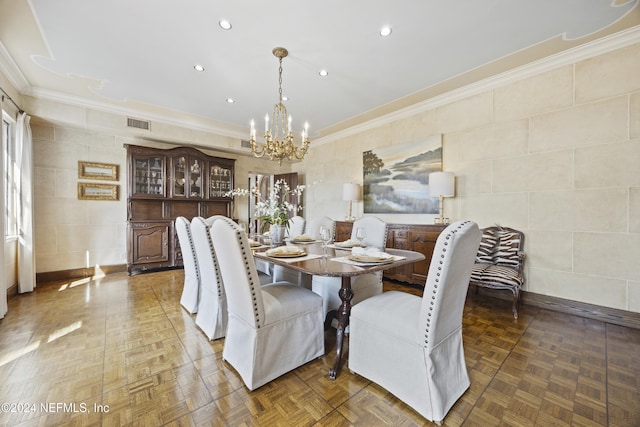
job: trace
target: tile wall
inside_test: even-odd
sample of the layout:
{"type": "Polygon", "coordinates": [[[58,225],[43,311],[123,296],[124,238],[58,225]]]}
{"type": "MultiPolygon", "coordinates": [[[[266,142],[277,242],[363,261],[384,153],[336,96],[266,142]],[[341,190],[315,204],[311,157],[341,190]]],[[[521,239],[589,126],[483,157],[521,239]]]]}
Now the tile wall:
{"type": "MultiPolygon", "coordinates": [[[[308,158],[293,169],[305,173],[307,182],[321,180],[321,184],[307,194],[307,216],[326,215],[336,218],[344,217],[348,205],[340,199],[342,182],[362,182],[362,152],[377,147],[416,141],[431,135],[442,134],[445,170],[456,173],[456,197],[445,201],[445,214],[453,219],[472,219],[482,227],[498,224],[521,229],[526,233],[526,291],[636,312],[640,311],[640,45],[634,44],[605,54],[552,69],[441,105],[389,123],[312,148],[308,158]]],[[[386,219],[395,222],[429,222],[430,218],[415,216],[411,218],[386,219]]],[[[358,215],[362,215],[362,202],[353,205],[358,215]]]]}

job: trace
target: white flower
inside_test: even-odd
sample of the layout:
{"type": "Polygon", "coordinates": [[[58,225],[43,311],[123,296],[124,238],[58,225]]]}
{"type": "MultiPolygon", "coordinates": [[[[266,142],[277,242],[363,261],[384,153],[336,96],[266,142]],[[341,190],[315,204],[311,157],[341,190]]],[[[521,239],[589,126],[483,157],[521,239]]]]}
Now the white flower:
{"type": "Polygon", "coordinates": [[[262,221],[261,231],[263,232],[267,224],[284,225],[288,227],[289,218],[288,213],[290,210],[296,213],[302,208],[297,205],[294,205],[288,200],[290,195],[295,195],[298,201],[307,186],[299,185],[292,189],[290,188],[287,182],[281,179],[276,182],[272,191],[265,200],[256,186],[250,190],[244,189],[235,189],[225,194],[225,196],[256,196],[258,200],[255,207],[257,219],[262,221]]]}

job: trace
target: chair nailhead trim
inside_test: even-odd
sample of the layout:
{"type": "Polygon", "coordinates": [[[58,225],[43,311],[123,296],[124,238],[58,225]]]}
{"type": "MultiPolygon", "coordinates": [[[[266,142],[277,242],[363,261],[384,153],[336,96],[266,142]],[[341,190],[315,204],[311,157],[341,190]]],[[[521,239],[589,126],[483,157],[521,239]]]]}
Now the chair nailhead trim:
{"type": "Polygon", "coordinates": [[[237,228],[237,224],[236,224],[227,218],[225,218],[230,224],[234,226],[236,233],[236,238],[241,249],[244,261],[246,274],[249,278],[250,291],[253,297],[254,317],[258,329],[261,327],[257,301],[256,290],[256,286],[254,281],[250,274],[251,270],[249,260],[247,256],[247,250],[243,243],[241,231],[237,228]]]}
{"type": "Polygon", "coordinates": [[[217,294],[219,299],[222,298],[223,292],[223,283],[221,278],[221,274],[217,258],[211,237],[210,232],[211,225],[205,223],[207,238],[209,244],[211,257],[214,265],[214,269],[216,273],[217,283],[217,294]]]}
{"type": "Polygon", "coordinates": [[[425,327],[425,344],[429,344],[428,335],[430,329],[430,325],[433,309],[434,311],[435,300],[438,292],[439,282],[441,275],[442,267],[444,263],[445,253],[447,251],[448,241],[452,239],[454,233],[455,233],[467,226],[472,222],[469,221],[464,221],[455,229],[450,230],[450,232],[445,236],[445,240],[440,257],[438,264],[436,276],[433,287],[432,295],[432,299],[430,302],[429,312],[427,314],[427,319],[425,327]]]}
{"type": "Polygon", "coordinates": [[[192,236],[190,228],[190,224],[187,224],[186,229],[193,260],[195,267],[196,278],[199,282],[201,278],[200,275],[199,266],[197,260],[195,248],[195,246],[193,242],[192,236]]]}

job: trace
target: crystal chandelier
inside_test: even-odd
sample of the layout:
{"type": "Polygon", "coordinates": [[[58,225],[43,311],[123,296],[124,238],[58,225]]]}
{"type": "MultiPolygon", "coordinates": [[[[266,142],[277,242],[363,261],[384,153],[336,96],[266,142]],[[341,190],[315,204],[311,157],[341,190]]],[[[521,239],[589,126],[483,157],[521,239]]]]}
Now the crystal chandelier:
{"type": "Polygon", "coordinates": [[[256,157],[262,157],[266,155],[272,160],[276,160],[281,164],[284,159],[292,160],[295,159],[302,160],[308,149],[310,142],[308,138],[308,123],[305,122],[304,129],[301,133],[301,147],[296,146],[291,128],[291,117],[287,112],[286,108],[283,103],[282,86],[282,59],[288,55],[288,50],[282,47],[277,47],[272,50],[273,55],[279,58],[279,102],[274,105],[273,113],[271,122],[268,113],[265,117],[265,133],[264,135],[265,143],[259,145],[256,141],[255,121],[251,120],[250,143],[251,150],[256,157]]]}

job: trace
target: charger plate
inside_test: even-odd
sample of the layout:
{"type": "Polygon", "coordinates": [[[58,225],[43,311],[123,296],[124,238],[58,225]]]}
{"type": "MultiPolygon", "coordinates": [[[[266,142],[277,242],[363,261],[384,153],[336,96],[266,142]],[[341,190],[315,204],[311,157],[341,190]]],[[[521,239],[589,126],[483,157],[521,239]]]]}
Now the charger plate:
{"type": "Polygon", "coordinates": [[[356,247],[366,247],[366,244],[347,240],[348,241],[334,243],[334,246],[336,246],[340,248],[350,249],[356,247]]]}
{"type": "Polygon", "coordinates": [[[306,256],[308,254],[303,250],[298,251],[300,252],[295,252],[279,251],[276,249],[266,250],[266,255],[271,257],[278,258],[290,258],[306,256]]]}
{"type": "Polygon", "coordinates": [[[361,262],[366,263],[376,263],[374,264],[390,263],[394,261],[394,257],[383,257],[385,258],[380,257],[364,256],[351,254],[347,258],[353,261],[361,262]]]}
{"type": "Polygon", "coordinates": [[[300,243],[311,243],[316,242],[314,241],[316,240],[309,236],[296,236],[291,239],[291,242],[300,243]]]}

